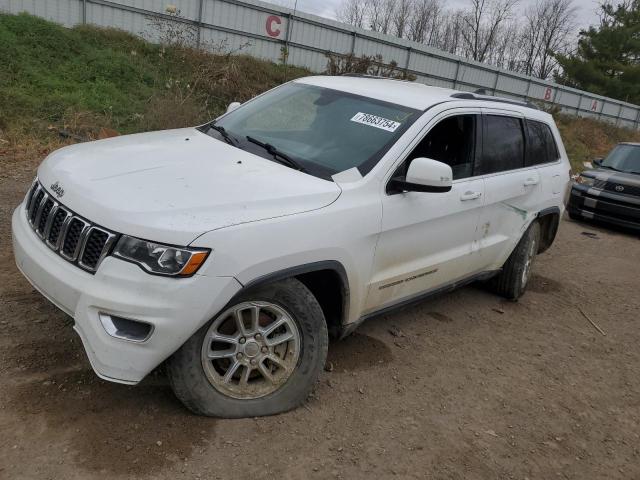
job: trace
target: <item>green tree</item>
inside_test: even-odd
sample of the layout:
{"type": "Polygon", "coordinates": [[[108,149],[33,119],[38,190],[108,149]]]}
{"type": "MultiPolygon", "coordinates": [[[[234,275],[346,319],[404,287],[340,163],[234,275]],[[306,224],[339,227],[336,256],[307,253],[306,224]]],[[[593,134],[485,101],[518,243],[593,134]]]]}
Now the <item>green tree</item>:
{"type": "Polygon", "coordinates": [[[626,0],[622,3],[616,4],[606,3],[599,5],[600,25],[581,32],[577,50],[573,54],[555,56],[563,70],[555,76],[558,82],[584,90],[633,103],[640,103],[640,0],[626,0]]]}

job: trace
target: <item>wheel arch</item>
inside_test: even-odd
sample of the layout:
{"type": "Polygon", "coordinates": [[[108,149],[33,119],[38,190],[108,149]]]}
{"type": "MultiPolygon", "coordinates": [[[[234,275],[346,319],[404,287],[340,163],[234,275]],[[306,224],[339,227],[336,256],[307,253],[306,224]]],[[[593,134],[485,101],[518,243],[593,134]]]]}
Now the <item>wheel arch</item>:
{"type": "Polygon", "coordinates": [[[560,207],[551,207],[542,210],[538,213],[536,219],[539,223],[541,232],[540,237],[540,244],[538,250],[538,254],[545,252],[553,243],[555,239],[559,225],[561,213],[560,207]]]}
{"type": "Polygon", "coordinates": [[[334,337],[340,337],[347,322],[349,312],[350,292],[349,283],[345,267],[337,260],[325,260],[289,267],[260,276],[245,283],[243,287],[229,303],[233,302],[236,297],[250,289],[289,278],[295,278],[305,285],[312,293],[322,308],[330,335],[334,337]]]}

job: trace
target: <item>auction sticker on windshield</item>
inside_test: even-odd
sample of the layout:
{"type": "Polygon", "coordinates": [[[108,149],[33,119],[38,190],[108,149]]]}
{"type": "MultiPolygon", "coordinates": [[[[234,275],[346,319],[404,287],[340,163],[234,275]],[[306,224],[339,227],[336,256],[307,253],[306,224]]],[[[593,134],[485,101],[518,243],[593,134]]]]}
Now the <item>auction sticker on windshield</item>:
{"type": "Polygon", "coordinates": [[[351,119],[351,121],[378,128],[391,132],[395,132],[395,131],[401,124],[397,122],[374,115],[365,113],[359,112],[351,119]]]}

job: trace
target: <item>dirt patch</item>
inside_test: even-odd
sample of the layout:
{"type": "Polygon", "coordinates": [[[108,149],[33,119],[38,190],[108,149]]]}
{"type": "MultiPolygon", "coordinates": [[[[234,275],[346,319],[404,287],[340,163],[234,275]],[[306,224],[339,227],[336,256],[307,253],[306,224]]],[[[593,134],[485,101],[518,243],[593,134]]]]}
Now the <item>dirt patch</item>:
{"type": "Polygon", "coordinates": [[[563,286],[561,282],[544,276],[539,274],[532,274],[527,287],[529,291],[533,291],[539,293],[545,293],[562,292],[563,286]]]}
{"type": "Polygon", "coordinates": [[[352,337],[330,345],[329,360],[332,366],[322,377],[304,408],[276,417],[227,421],[202,418],[190,414],[173,396],[160,370],[134,388],[102,381],[93,374],[69,319],[35,292],[14,267],[10,244],[10,213],[23,196],[34,174],[34,163],[18,164],[0,179],[0,341],[0,479],[82,479],[281,478],[285,479],[394,478],[640,479],[640,332],[638,328],[640,244],[635,236],[565,221],[554,246],[538,258],[529,291],[518,303],[506,302],[483,289],[471,286],[390,315],[367,321],[352,337]],[[603,336],[579,313],[578,306],[607,334],[603,336]],[[597,237],[581,235],[581,231],[597,231],[597,237]]]}
{"type": "Polygon", "coordinates": [[[17,344],[10,346],[2,356],[5,367],[18,372],[39,374],[43,372],[43,366],[50,368],[55,368],[62,365],[66,369],[72,368],[83,363],[84,357],[79,340],[77,339],[70,339],[66,341],[52,339],[50,340],[41,340],[17,344]]]}
{"type": "Polygon", "coordinates": [[[334,342],[329,350],[328,359],[335,368],[354,373],[364,369],[375,368],[377,365],[389,363],[393,358],[390,348],[384,342],[372,337],[356,332],[340,342],[334,342]]]}
{"type": "MultiPolygon", "coordinates": [[[[1,324],[4,339],[12,338],[12,342],[4,342],[0,354],[3,377],[8,380],[0,390],[0,419],[5,413],[10,415],[10,424],[24,432],[24,443],[15,441],[12,445],[0,445],[0,460],[5,452],[28,455],[32,453],[28,437],[40,438],[37,457],[60,466],[75,465],[80,471],[123,476],[150,474],[160,471],[167,466],[183,462],[195,448],[202,448],[207,442],[205,436],[211,434],[216,424],[214,419],[205,419],[189,414],[175,398],[161,370],[155,372],[136,387],[119,386],[113,391],[114,384],[99,379],[90,368],[80,340],[72,330],[72,320],[52,307],[34,291],[23,294],[10,294],[8,304],[13,314],[1,324]],[[31,299],[31,306],[26,305],[26,299],[31,299]],[[46,432],[55,432],[53,439],[46,432]],[[22,321],[13,323],[16,317],[22,321]]],[[[18,474],[7,478],[23,478],[18,474]]],[[[0,466],[10,460],[4,458],[0,466]]]]}
{"type": "Polygon", "coordinates": [[[19,419],[27,423],[37,418],[42,428],[56,432],[61,445],[54,455],[84,471],[105,474],[147,475],[160,471],[168,464],[175,464],[190,456],[193,449],[207,444],[206,435],[210,435],[216,425],[216,420],[199,418],[187,413],[172,393],[163,377],[155,375],[136,387],[123,386],[114,391],[111,384],[96,378],[94,372],[83,366],[78,369],[57,369],[56,373],[35,378],[31,381],[13,386],[6,407],[19,419]]]}
{"type": "Polygon", "coordinates": [[[443,322],[452,322],[453,320],[452,318],[445,314],[438,312],[428,312],[428,315],[438,321],[443,322]]]}

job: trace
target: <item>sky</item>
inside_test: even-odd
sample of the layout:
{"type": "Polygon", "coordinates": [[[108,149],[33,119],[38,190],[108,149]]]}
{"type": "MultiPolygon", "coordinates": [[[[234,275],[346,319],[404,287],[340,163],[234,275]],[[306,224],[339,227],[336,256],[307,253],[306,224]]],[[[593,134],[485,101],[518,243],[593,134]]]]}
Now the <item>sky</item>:
{"type": "MultiPolygon", "coordinates": [[[[335,12],[337,7],[341,4],[342,0],[297,0],[297,6],[298,10],[326,17],[335,19],[335,12]]],[[[598,4],[598,0],[573,0],[573,3],[577,10],[576,17],[577,31],[585,29],[591,24],[596,24],[598,19],[595,13],[598,4]]],[[[449,0],[445,3],[448,7],[453,9],[462,8],[469,5],[469,0],[449,0]]],[[[265,0],[267,1],[285,6],[290,8],[294,8],[295,0],[265,0]]],[[[523,10],[529,5],[534,4],[536,0],[520,0],[520,4],[522,8],[517,10],[523,10]]]]}

